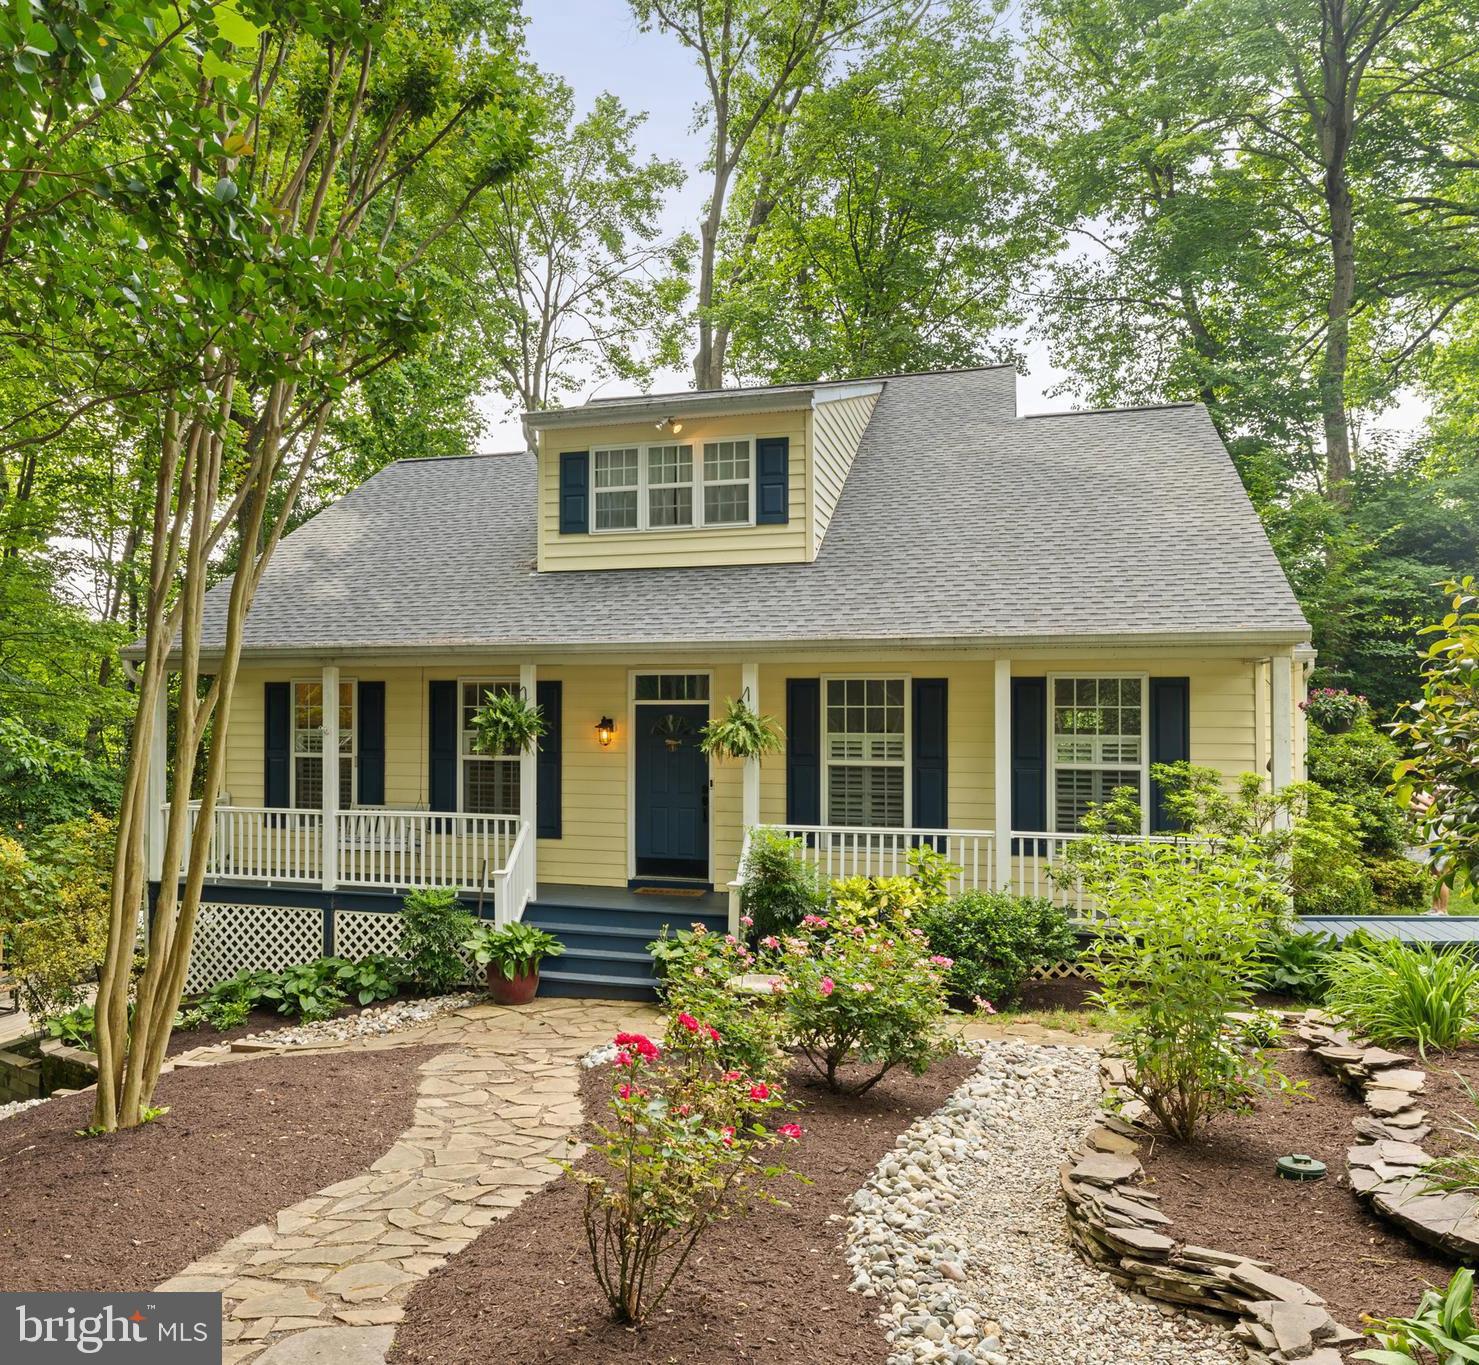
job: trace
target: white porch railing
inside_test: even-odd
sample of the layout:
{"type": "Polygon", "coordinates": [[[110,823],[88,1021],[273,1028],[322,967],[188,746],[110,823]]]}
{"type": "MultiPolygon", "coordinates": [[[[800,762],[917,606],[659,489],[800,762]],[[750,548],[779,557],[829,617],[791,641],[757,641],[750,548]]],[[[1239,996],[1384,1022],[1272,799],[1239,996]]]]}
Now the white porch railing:
{"type": "Polygon", "coordinates": [[[535,894],[534,836],[528,823],[524,823],[520,828],[508,855],[507,862],[491,875],[496,923],[502,925],[521,919],[525,909],[535,894]]]}
{"type": "Polygon", "coordinates": [[[991,885],[995,835],[990,831],[881,827],[851,827],[788,825],[774,827],[780,835],[801,840],[802,857],[813,863],[827,880],[856,876],[889,877],[910,875],[908,856],[915,848],[928,844],[961,869],[949,881],[952,894],[991,885]]]}
{"type": "MultiPolygon", "coordinates": [[[[396,890],[438,885],[472,892],[491,883],[513,865],[524,827],[516,816],[357,808],[338,812],[334,826],[337,839],[337,886],[396,890]]],[[[218,806],[213,815],[206,869],[208,880],[324,884],[326,873],[323,812],[300,808],[218,806]]],[[[198,804],[189,807],[192,834],[200,820],[198,804]]],[[[531,862],[532,840],[524,840],[524,863],[531,862]]],[[[523,912],[521,902],[512,917],[523,912]]]]}
{"type": "MultiPolygon", "coordinates": [[[[1092,836],[1080,833],[1012,832],[1012,879],[1008,888],[1018,894],[1046,898],[1070,911],[1077,918],[1093,917],[1096,913],[1091,899],[1077,878],[1064,880],[1064,864],[1068,863],[1070,847],[1092,836]]],[[[1107,835],[1113,842],[1130,844],[1149,843],[1170,845],[1185,841],[1169,835],[1107,835]]]]}

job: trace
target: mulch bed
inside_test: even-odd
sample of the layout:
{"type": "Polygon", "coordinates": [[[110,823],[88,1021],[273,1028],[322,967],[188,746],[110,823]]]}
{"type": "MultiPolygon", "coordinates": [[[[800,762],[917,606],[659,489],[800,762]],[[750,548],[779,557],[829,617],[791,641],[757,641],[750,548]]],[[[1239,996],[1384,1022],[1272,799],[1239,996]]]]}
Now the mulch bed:
{"type": "MultiPolygon", "coordinates": [[[[580,1360],[581,1365],[702,1365],[707,1362],[796,1361],[825,1365],[884,1359],[887,1344],[874,1319],[879,1303],[847,1292],[852,1275],[843,1255],[848,1201],[903,1128],[939,1107],[975,1065],[970,1059],[944,1059],[921,1078],[895,1071],[860,1101],[831,1096],[794,1070],[791,1090],[806,1137],[782,1155],[813,1184],[786,1182],[779,1191],[790,1207],[761,1206],[706,1231],[656,1317],[639,1330],[612,1325],[589,1263],[581,1216],[583,1189],[565,1177],[532,1196],[414,1290],[391,1352],[392,1365],[497,1365],[580,1360]]],[[[583,1076],[582,1094],[588,1116],[605,1107],[608,1077],[599,1071],[583,1076]]]]}
{"type": "Polygon", "coordinates": [[[1429,1052],[1425,1059],[1412,1048],[1400,1047],[1393,1049],[1411,1055],[1411,1067],[1424,1071],[1427,1080],[1419,1097],[1434,1131],[1423,1139],[1422,1146],[1432,1155],[1446,1154],[1458,1147],[1472,1147],[1471,1143],[1451,1131],[1458,1125],[1467,1121],[1479,1121],[1479,1109],[1465,1086],[1479,1095],[1479,1049],[1471,1046],[1452,1052],[1429,1052]]]}
{"type": "Polygon", "coordinates": [[[1280,1052],[1277,1065],[1289,1078],[1308,1082],[1309,1100],[1262,1100],[1251,1115],[1216,1119],[1201,1142],[1185,1146],[1165,1140],[1141,1144],[1150,1189],[1161,1196],[1161,1207],[1173,1221],[1169,1231],[1181,1241],[1264,1259],[1278,1273],[1303,1283],[1323,1297],[1335,1319],[1360,1331],[1364,1315],[1389,1316],[1412,1313],[1425,1286],[1446,1284],[1455,1266],[1407,1238],[1399,1229],[1368,1213],[1358,1202],[1345,1177],[1347,1150],[1356,1140],[1351,1121],[1365,1110],[1307,1051],[1280,1052]],[[1330,1173],[1322,1182],[1287,1182],[1276,1175],[1276,1158],[1294,1152],[1312,1154],[1327,1164],[1330,1173]]]}
{"type": "Polygon", "coordinates": [[[145,1291],[226,1241],[314,1191],[365,1170],[411,1124],[420,1065],[439,1049],[415,1048],[262,1058],[174,1072],[161,1077],[155,1099],[171,1112],[141,1128],[107,1137],[79,1138],[75,1131],[91,1122],[92,1094],[65,1095],[0,1122],[0,1285],[7,1291],[145,1291]]]}

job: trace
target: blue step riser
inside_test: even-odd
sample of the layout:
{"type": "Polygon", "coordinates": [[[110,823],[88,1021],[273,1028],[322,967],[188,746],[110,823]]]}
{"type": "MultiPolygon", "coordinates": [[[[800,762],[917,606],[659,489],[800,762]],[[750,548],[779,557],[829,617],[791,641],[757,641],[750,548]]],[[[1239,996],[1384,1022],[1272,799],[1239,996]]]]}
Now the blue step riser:
{"type": "Polygon", "coordinates": [[[570,948],[588,949],[593,951],[617,953],[636,953],[646,957],[646,946],[652,939],[645,934],[633,937],[609,932],[593,931],[561,925],[547,924],[539,926],[546,928],[570,948]]]}
{"type": "Polygon", "coordinates": [[[703,923],[708,930],[722,932],[726,931],[726,920],[722,916],[691,913],[666,908],[656,911],[629,909],[596,909],[551,902],[536,902],[528,906],[523,917],[526,922],[537,924],[552,921],[574,924],[588,924],[593,928],[610,927],[633,928],[649,931],[651,939],[658,937],[665,923],[675,931],[689,928],[694,921],[703,923]]]}
{"type": "Polygon", "coordinates": [[[588,984],[579,981],[553,980],[542,977],[538,993],[541,998],[555,997],[566,998],[615,999],[650,1002],[657,997],[652,987],[636,983],[617,985],[607,982],[592,982],[588,984]]]}

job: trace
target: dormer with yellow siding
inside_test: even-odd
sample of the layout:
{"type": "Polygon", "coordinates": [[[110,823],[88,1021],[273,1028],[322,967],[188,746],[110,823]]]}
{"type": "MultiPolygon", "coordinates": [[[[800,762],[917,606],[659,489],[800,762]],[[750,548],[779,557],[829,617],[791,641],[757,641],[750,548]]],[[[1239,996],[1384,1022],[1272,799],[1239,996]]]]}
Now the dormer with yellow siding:
{"type": "Polygon", "coordinates": [[[598,400],[576,408],[527,413],[524,420],[538,461],[538,566],[539,572],[811,562],[819,551],[860,441],[886,379],[598,400]]]}

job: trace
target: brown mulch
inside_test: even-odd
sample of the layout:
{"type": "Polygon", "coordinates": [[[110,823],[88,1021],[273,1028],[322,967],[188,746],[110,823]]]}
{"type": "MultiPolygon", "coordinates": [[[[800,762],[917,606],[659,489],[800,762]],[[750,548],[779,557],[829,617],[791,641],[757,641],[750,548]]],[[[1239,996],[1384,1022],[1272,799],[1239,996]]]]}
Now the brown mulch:
{"type": "Polygon", "coordinates": [[[1461,1147],[1472,1148],[1473,1144],[1452,1129],[1468,1121],[1479,1122],[1479,1109],[1465,1086],[1479,1096],[1479,1049],[1471,1046],[1452,1052],[1429,1052],[1425,1059],[1412,1048],[1394,1048],[1411,1056],[1411,1067],[1424,1071],[1426,1078],[1420,1101],[1428,1113],[1433,1132],[1423,1140],[1422,1146],[1433,1155],[1445,1154],[1461,1147]]]}
{"type": "MultiPolygon", "coordinates": [[[[842,1252],[848,1201],[904,1127],[940,1106],[975,1063],[954,1057],[940,1062],[921,1078],[895,1071],[860,1101],[832,1096],[793,1070],[791,1094],[807,1136],[781,1155],[813,1184],[786,1183],[778,1190],[790,1207],[761,1206],[706,1231],[653,1321],[635,1330],[611,1324],[589,1262],[581,1216],[583,1190],[567,1177],[546,1186],[413,1291],[389,1359],[396,1365],[507,1365],[580,1361],[582,1365],[704,1365],[708,1362],[801,1362],[828,1365],[883,1359],[888,1348],[874,1317],[878,1302],[846,1292],[852,1276],[842,1252]]],[[[608,1077],[598,1070],[583,1077],[582,1094],[588,1116],[605,1107],[608,1077]]]]}
{"type": "Polygon", "coordinates": [[[176,1071],[161,1078],[155,1098],[171,1112],[140,1128],[104,1137],[80,1138],[75,1131],[91,1122],[91,1093],[60,1097],[0,1122],[0,1285],[7,1291],[145,1291],[224,1242],[323,1187],[365,1170],[411,1124],[417,1088],[417,1068],[438,1049],[416,1048],[274,1057],[176,1071]]]}
{"type": "Polygon", "coordinates": [[[1309,1098],[1286,1103],[1276,1098],[1259,1102],[1252,1114],[1215,1120],[1203,1140],[1186,1147],[1166,1140],[1141,1145],[1150,1188],[1161,1196],[1161,1208],[1173,1221],[1170,1230],[1178,1240],[1267,1260],[1275,1272],[1305,1284],[1325,1299],[1334,1318],[1359,1331],[1367,1314],[1381,1317],[1413,1313],[1423,1288],[1445,1284],[1456,1266],[1407,1238],[1399,1229],[1368,1213],[1358,1202],[1345,1177],[1347,1149],[1357,1141],[1351,1122],[1365,1110],[1307,1051],[1293,1050],[1278,1054],[1277,1067],[1292,1079],[1307,1082],[1309,1098]],[[1285,1181],[1276,1175],[1276,1158],[1295,1152],[1313,1155],[1328,1165],[1325,1180],[1305,1183],[1285,1181]]]}

